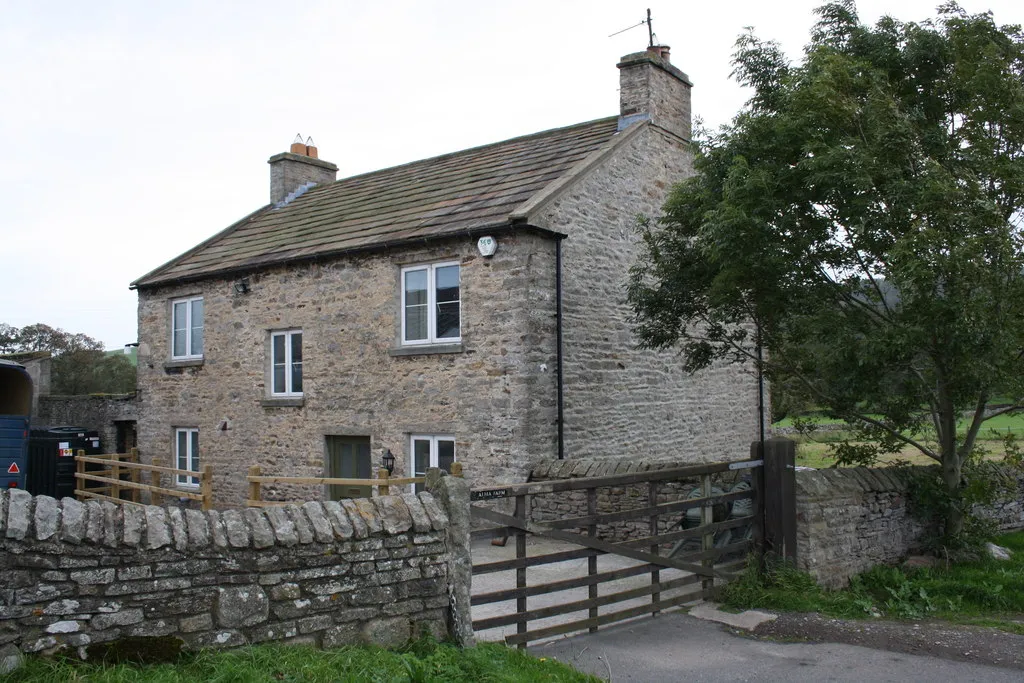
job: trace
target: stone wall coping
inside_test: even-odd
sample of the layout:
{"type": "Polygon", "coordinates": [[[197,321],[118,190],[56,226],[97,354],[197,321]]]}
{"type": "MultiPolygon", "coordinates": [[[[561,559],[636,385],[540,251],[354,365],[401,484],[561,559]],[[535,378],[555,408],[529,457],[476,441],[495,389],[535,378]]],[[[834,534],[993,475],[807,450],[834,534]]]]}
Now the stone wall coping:
{"type": "Polygon", "coordinates": [[[173,506],[157,507],[94,501],[81,502],[71,498],[56,499],[46,496],[34,496],[21,489],[0,490],[0,536],[13,541],[38,541],[101,546],[110,548],[125,547],[153,550],[165,547],[182,551],[209,547],[226,549],[261,548],[361,539],[373,535],[393,536],[410,532],[419,533],[447,530],[450,520],[437,500],[428,492],[341,501],[313,501],[276,507],[201,511],[173,506]]]}
{"type": "MultiPolygon", "coordinates": [[[[913,474],[931,469],[935,469],[938,465],[919,465],[906,467],[870,467],[830,468],[815,470],[797,470],[796,475],[796,494],[815,498],[839,492],[845,493],[886,492],[906,492],[913,474]]],[[[1009,482],[1016,482],[1018,477],[1011,470],[996,463],[988,465],[1009,482]]]]}
{"type": "Polygon", "coordinates": [[[561,460],[544,460],[535,464],[530,475],[530,481],[557,479],[596,477],[687,467],[702,464],[688,459],[660,459],[656,460],[638,459],[600,458],[588,459],[568,458],[561,460]]]}

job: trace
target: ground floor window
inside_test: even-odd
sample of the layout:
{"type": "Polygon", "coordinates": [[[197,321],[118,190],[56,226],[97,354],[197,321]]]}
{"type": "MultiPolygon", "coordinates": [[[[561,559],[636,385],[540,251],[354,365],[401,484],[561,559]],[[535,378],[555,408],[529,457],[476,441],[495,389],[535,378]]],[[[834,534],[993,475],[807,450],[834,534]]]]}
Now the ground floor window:
{"type": "MultiPolygon", "coordinates": [[[[424,476],[429,468],[440,468],[450,473],[452,463],[456,462],[455,441],[454,436],[432,435],[412,435],[410,451],[410,471],[414,477],[424,476]]],[[[423,485],[418,484],[413,487],[415,491],[423,491],[423,485]]]]}
{"type": "MultiPolygon", "coordinates": [[[[198,472],[199,468],[199,429],[191,427],[180,427],[175,429],[175,460],[177,469],[198,472]]],[[[200,483],[200,478],[179,473],[176,477],[176,481],[179,486],[198,487],[200,483]]]]}

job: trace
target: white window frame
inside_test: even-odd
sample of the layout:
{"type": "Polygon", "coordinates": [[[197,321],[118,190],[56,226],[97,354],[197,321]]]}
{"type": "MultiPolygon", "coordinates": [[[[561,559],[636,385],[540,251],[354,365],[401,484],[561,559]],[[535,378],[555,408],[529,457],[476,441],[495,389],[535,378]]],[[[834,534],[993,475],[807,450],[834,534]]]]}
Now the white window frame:
{"type": "MultiPolygon", "coordinates": [[[[408,471],[410,477],[422,476],[426,473],[418,475],[415,466],[415,441],[430,441],[429,462],[428,467],[439,467],[438,444],[439,441],[451,441],[453,445],[453,463],[458,461],[458,450],[454,435],[446,434],[430,435],[432,434],[411,434],[409,440],[408,461],[408,471]]],[[[410,492],[415,492],[415,484],[411,484],[409,488],[410,492]]]]}
{"type": "MultiPolygon", "coordinates": [[[[297,334],[302,336],[304,331],[300,328],[287,330],[273,331],[270,338],[270,375],[269,379],[270,397],[303,397],[303,391],[293,391],[293,365],[292,361],[293,347],[293,335],[297,334]],[[285,337],[285,357],[284,361],[285,377],[285,391],[277,393],[274,389],[274,374],[276,362],[274,340],[278,337],[285,337]]],[[[304,358],[299,362],[304,366],[304,358]]]]}
{"type": "Polygon", "coordinates": [[[457,343],[461,342],[462,310],[461,263],[456,260],[436,263],[402,267],[400,275],[401,305],[400,313],[401,321],[401,344],[405,346],[417,345],[457,343]],[[435,269],[452,266],[459,267],[459,336],[440,338],[436,336],[436,318],[437,310],[435,269]],[[405,284],[406,274],[414,271],[427,271],[427,326],[428,334],[426,339],[411,340],[407,338],[406,319],[406,288],[405,284]]]}
{"type": "MultiPolygon", "coordinates": [[[[193,301],[204,301],[201,295],[171,300],[170,315],[170,355],[172,360],[190,360],[203,358],[203,349],[197,354],[191,354],[193,332],[192,317],[193,301]],[[185,304],[186,315],[184,332],[185,338],[185,355],[175,355],[175,334],[174,317],[175,307],[179,304],[185,304]]],[[[205,345],[205,322],[199,327],[204,329],[203,347],[205,345]]],[[[205,319],[205,301],[202,313],[205,319]]]]}
{"type": "MultiPolygon", "coordinates": [[[[174,468],[198,471],[196,463],[200,455],[194,451],[198,449],[199,433],[199,427],[174,427],[174,468]],[[180,436],[183,433],[187,434],[186,442],[185,467],[180,467],[181,462],[180,458],[181,454],[179,450],[180,436]],[[194,445],[192,435],[195,434],[194,445]]],[[[176,486],[184,488],[199,488],[201,479],[181,474],[175,474],[176,486]]]]}

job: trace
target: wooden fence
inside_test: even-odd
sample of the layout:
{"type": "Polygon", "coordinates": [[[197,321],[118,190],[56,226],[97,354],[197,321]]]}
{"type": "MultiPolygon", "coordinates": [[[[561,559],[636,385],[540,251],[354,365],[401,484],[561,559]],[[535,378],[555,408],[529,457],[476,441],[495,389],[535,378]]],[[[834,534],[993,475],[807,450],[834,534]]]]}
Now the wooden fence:
{"type": "Polygon", "coordinates": [[[164,498],[197,500],[204,511],[212,508],[212,467],[206,464],[201,472],[162,466],[162,460],[154,458],[153,464],[139,464],[137,450],[133,449],[129,454],[108,454],[88,456],[81,449],[76,456],[76,497],[80,499],[99,499],[121,504],[141,504],[141,492],[150,493],[150,504],[161,505],[164,498]],[[162,480],[165,474],[173,477],[182,476],[199,480],[198,491],[188,489],[163,487],[162,480]],[[150,484],[142,483],[143,472],[149,472],[150,484]],[[102,465],[102,469],[87,469],[87,464],[102,465]],[[97,482],[100,486],[89,486],[86,482],[97,482]]]}
{"type": "MultiPolygon", "coordinates": [[[[378,479],[333,478],[277,476],[263,475],[261,466],[255,465],[250,467],[247,479],[249,486],[249,494],[245,504],[250,507],[266,507],[293,504],[300,504],[306,501],[263,500],[262,484],[282,484],[363,487],[369,488],[371,492],[376,488],[376,495],[384,496],[391,494],[391,488],[425,483],[425,477],[394,477],[384,468],[378,469],[378,479]]],[[[453,463],[451,474],[462,477],[462,467],[460,463],[453,463]]]]}

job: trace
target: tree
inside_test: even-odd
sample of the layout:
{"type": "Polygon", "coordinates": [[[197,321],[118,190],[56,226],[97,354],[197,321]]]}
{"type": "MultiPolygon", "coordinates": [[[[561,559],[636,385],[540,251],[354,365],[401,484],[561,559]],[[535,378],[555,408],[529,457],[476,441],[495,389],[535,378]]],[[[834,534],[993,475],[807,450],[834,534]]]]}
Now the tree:
{"type": "Polygon", "coordinates": [[[733,75],[754,94],[729,127],[701,133],[696,143],[695,176],[674,187],[660,222],[641,221],[642,255],[632,271],[629,292],[641,344],[653,348],[680,347],[687,370],[695,371],[721,360],[758,363],[772,382],[787,385],[849,423],[874,444],[848,443],[835,451],[843,462],[866,462],[909,445],[937,461],[950,501],[942,531],[951,538],[962,533],[964,518],[964,470],[976,455],[976,439],[986,418],[1024,407],[1024,268],[1021,209],[1024,198],[1024,39],[1018,26],[996,26],[990,13],[969,15],[953,3],[940,6],[938,19],[916,24],[882,18],[873,28],[860,23],[852,1],[822,5],[801,64],[788,63],[777,44],[746,34],[737,41],[733,75]],[[991,410],[989,400],[997,394],[1011,397],[1010,405],[991,410]]]}
{"type": "Polygon", "coordinates": [[[131,362],[122,355],[109,355],[104,352],[102,343],[82,333],[72,333],[40,323],[19,328],[0,322],[0,352],[9,353],[47,351],[52,354],[52,377],[54,393],[71,395],[93,393],[128,393],[135,390],[135,369],[131,362]]]}

